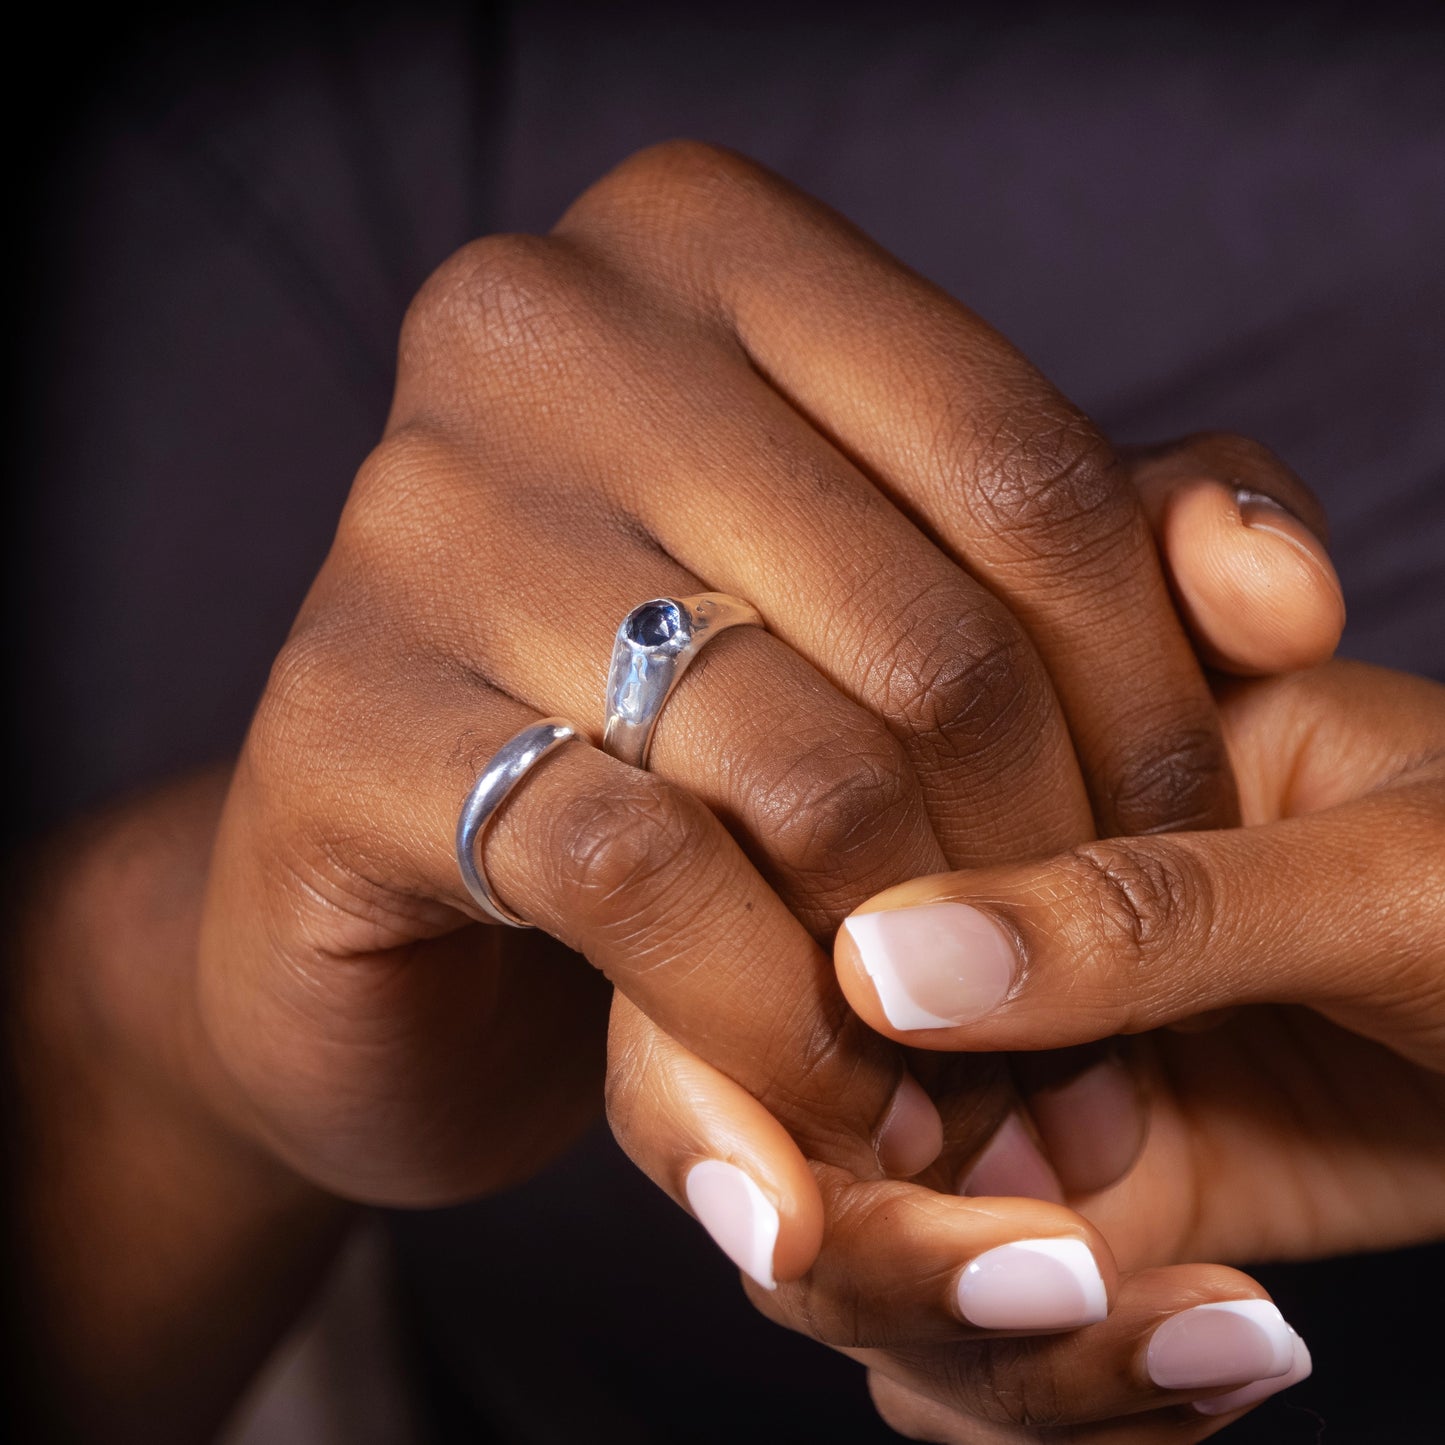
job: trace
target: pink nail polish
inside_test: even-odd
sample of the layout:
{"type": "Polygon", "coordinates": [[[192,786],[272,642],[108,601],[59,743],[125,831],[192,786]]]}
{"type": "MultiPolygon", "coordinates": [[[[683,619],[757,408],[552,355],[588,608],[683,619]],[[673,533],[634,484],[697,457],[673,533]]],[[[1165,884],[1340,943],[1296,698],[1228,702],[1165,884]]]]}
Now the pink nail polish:
{"type": "Polygon", "coordinates": [[[1011,1114],[998,1129],[981,1154],[966,1171],[957,1189],[958,1194],[967,1196],[1024,1197],[1063,1203],[1064,1194],[1057,1175],[1036,1145],[1017,1114],[1011,1114]]]}
{"type": "Polygon", "coordinates": [[[1312,1373],[1312,1362],[1309,1350],[1300,1336],[1291,1329],[1292,1359],[1290,1367],[1283,1375],[1256,1381],[1237,1390],[1205,1400],[1192,1402],[1194,1409],[1203,1415],[1216,1416],[1254,1405],[1306,1379],[1312,1373]]]}
{"type": "Polygon", "coordinates": [[[945,903],[855,914],[843,926],[877,992],[881,1008],[891,1024],[900,1031],[950,1027],[981,1018],[1001,1003],[1009,991],[1018,963],[1013,939],[995,920],[979,910],[962,903],[945,903]]]}
{"type": "Polygon", "coordinates": [[[745,1171],[721,1160],[705,1160],[693,1166],[686,1177],[685,1192],[690,1208],[722,1251],[757,1283],[769,1291],[776,1288],[773,1257],[780,1226],[779,1212],[745,1171]]]}
{"type": "Polygon", "coordinates": [[[984,1329],[1044,1331],[1072,1329],[1104,1319],[1108,1309],[1106,1290],[1093,1255],[1081,1240],[1053,1238],[1013,1242],[990,1250],[974,1259],[961,1274],[957,1287],[957,1305],[962,1318],[984,1329]]]}
{"type": "Polygon", "coordinates": [[[1158,1326],[1149,1340],[1146,1362],[1149,1377],[1160,1389],[1179,1390],[1248,1384],[1284,1375],[1292,1366],[1294,1355],[1292,1333],[1276,1306],[1265,1299],[1212,1302],[1179,1312],[1158,1326]]]}
{"type": "Polygon", "coordinates": [[[1147,1129],[1147,1119],[1132,1072],[1116,1059],[1105,1059],[1058,1087],[1035,1090],[1028,1098],[1029,1111],[1057,1175],[1073,1193],[1089,1193],[1113,1183],[1128,1171],[1141,1150],[1147,1129]]]}
{"type": "Polygon", "coordinates": [[[899,1178],[910,1178],[924,1170],[937,1159],[943,1148],[943,1125],[937,1109],[930,1097],[906,1069],[901,1077],[886,1116],[876,1135],[875,1149],[880,1165],[886,1174],[899,1178]]]}

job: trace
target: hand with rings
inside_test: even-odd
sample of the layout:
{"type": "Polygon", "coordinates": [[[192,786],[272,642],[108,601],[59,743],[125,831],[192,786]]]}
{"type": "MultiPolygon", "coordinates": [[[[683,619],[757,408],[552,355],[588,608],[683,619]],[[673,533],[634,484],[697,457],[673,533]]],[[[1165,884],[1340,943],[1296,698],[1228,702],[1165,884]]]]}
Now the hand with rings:
{"type": "Polygon", "coordinates": [[[1158,1321],[1208,1301],[1255,1323],[1276,1354],[1291,1346],[1255,1283],[1222,1267],[1120,1268],[1100,1231],[1061,1202],[1117,1179],[1137,1155],[1145,1126],[1130,1074],[1108,1062],[1091,1071],[1088,1099],[1000,1056],[918,1052],[860,1019],[839,991],[827,949],[840,923],[873,894],[918,878],[1055,854],[1096,837],[1234,825],[1239,817],[1220,721],[1195,649],[1242,672],[1282,670],[1329,654],[1340,627],[1338,592],[1301,485],[1261,447],[1219,436],[1123,457],[1002,338],[809,199],[738,157],[687,144],[642,153],[580,197],[551,236],[483,239],[442,267],[409,312],[388,435],[357,477],[332,549],[273,672],[232,783],[217,839],[194,982],[196,1079],[228,1126],[312,1185],[353,1200],[432,1205],[506,1187],[558,1151],[596,1106],[610,980],[613,1123],[625,1146],[766,1288],[812,1271],[813,1305],[886,1286],[898,1347],[945,1336],[997,1350],[998,1414],[1030,1372],[1087,1420],[1177,1405],[1198,1388],[1162,1385],[1128,1365],[1158,1321]],[[977,1206],[953,1193],[1005,1122],[1027,1118],[1043,1142],[1016,1128],[994,1174],[1037,1196],[977,1206]],[[709,1132],[648,1081],[681,1078],[725,1100],[709,1132]],[[1021,1353],[1014,1335],[1088,1325],[1070,1356],[1021,1353]],[[1183,622],[1158,563],[1150,516],[1169,559],[1183,622]],[[974,1293],[939,1290],[956,1265],[974,1293]]]}

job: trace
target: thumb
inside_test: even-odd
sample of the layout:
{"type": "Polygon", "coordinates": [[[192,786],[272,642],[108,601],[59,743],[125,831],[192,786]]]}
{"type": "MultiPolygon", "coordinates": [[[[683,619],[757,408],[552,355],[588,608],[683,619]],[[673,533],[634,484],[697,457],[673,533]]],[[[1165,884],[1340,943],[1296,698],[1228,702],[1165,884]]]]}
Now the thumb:
{"type": "Polygon", "coordinates": [[[1269,675],[1311,667],[1327,659],[1338,645],[1344,621],[1344,599],[1326,547],[1323,509],[1300,479],[1266,447],[1236,435],[1210,433],[1126,453],[1137,489],[1151,523],[1175,600],[1200,657],[1212,667],[1237,675],[1269,675]]]}
{"type": "MultiPolygon", "coordinates": [[[[834,948],[839,981],[852,1007],[876,1030],[916,1048],[978,1051],[1051,1049],[1167,1025],[1212,1010],[1257,1003],[1304,1003],[1418,1061],[1438,1067],[1445,1063],[1445,765],[1438,747],[1432,759],[1412,766],[1396,757],[1392,781],[1361,783],[1362,793],[1323,810],[1247,828],[1091,842],[1045,861],[945,875],[903,885],[876,896],[845,921],[834,948]]],[[[1434,709],[1438,737],[1445,693],[1421,683],[1409,697],[1434,709]]],[[[1301,749],[1336,748],[1345,738],[1323,727],[1307,731],[1301,749]]],[[[1309,766],[1282,750],[1277,764],[1288,774],[1309,766]]],[[[1256,720],[1254,745],[1268,743],[1256,720]]]]}

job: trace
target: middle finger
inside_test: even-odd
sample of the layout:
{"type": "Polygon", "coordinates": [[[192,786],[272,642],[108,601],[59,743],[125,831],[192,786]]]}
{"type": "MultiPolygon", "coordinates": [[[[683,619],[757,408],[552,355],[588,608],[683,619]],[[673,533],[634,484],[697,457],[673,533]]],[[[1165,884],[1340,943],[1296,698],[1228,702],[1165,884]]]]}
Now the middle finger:
{"type": "MultiPolygon", "coordinates": [[[[906,758],[945,856],[957,867],[1069,846],[1092,832],[1088,802],[1059,704],[1032,644],[1004,606],[939,549],[854,466],[752,369],[735,341],[681,317],[658,321],[656,303],[559,242],[494,238],[475,247],[451,289],[472,287],[482,295],[463,318],[527,315],[524,335],[471,336],[472,368],[399,391],[397,420],[435,421],[439,393],[452,396],[446,424],[473,455],[481,496],[471,510],[489,591],[504,584],[514,600],[535,599],[540,576],[553,585],[559,574],[547,558],[496,547],[499,536],[520,530],[516,504],[539,500],[609,518],[648,547],[671,558],[704,588],[735,593],[758,607],[769,627],[838,692],[884,724],[906,758]]],[[[702,760],[689,752],[688,707],[702,687],[684,687],[658,725],[653,767],[730,811],[735,805],[702,760]]],[[[730,727],[772,679],[756,674],[728,695],[730,727]]],[[[617,546],[593,532],[587,544],[607,551],[584,560],[589,590],[617,546]]],[[[607,632],[629,608],[662,590],[656,585],[619,596],[607,632]]],[[[607,649],[598,649],[588,702],[600,698],[607,649]]],[[[819,932],[833,928],[846,911],[830,898],[819,932]]],[[[521,614],[542,632],[550,619],[522,603],[521,614]]],[[[487,625],[506,626],[515,612],[494,612],[487,625]]]]}

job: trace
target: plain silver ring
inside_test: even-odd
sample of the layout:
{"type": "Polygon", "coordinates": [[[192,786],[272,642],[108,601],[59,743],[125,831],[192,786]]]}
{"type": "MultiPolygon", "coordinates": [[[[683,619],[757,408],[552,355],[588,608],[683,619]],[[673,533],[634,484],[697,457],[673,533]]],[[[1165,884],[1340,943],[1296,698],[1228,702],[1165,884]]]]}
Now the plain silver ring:
{"type": "Polygon", "coordinates": [[[549,717],[520,730],[493,754],[462,806],[457,825],[455,843],[457,862],[462,880],[476,905],[493,921],[519,928],[534,927],[503,905],[493,893],[480,862],[480,850],[490,821],[507,797],[537,763],[570,740],[585,737],[581,726],[561,717],[549,717]]]}
{"type": "Polygon", "coordinates": [[[748,603],[724,593],[704,593],[681,598],[657,597],[641,604],[626,615],[618,630],[612,654],[606,697],[606,718],[602,747],[610,755],[639,769],[647,766],[653,732],[667,700],[702,647],[716,634],[738,625],[764,626],[760,614],[748,603]]]}

